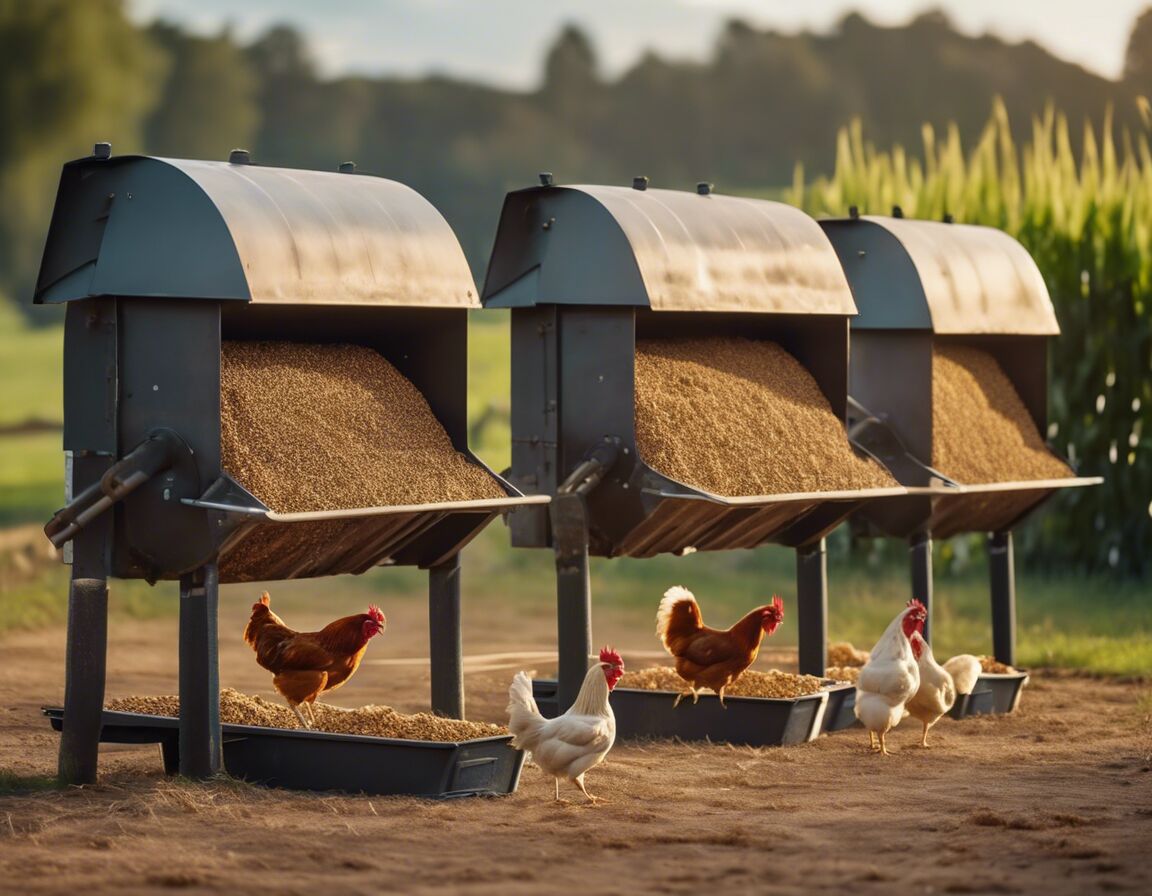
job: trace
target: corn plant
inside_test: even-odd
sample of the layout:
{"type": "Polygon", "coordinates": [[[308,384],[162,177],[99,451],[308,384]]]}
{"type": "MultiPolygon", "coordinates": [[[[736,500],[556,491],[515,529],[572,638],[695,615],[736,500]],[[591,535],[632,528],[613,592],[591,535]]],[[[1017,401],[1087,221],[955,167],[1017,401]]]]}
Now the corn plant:
{"type": "Polygon", "coordinates": [[[1030,139],[1021,146],[1014,141],[1005,108],[999,101],[975,145],[965,148],[954,125],[941,134],[925,124],[918,155],[898,146],[880,150],[866,140],[859,120],[839,131],[834,174],[808,183],[798,165],[788,200],[816,214],[844,215],[853,204],[864,213],[886,213],[897,204],[907,216],[937,220],[950,213],[956,221],[999,227],[1018,239],[1034,257],[1048,285],[1062,330],[1051,349],[1050,444],[1083,474],[1104,476],[1102,487],[1070,490],[1054,499],[1048,511],[1022,530],[1018,547],[1025,562],[1070,564],[1142,577],[1152,572],[1152,223],[1152,113],[1146,100],[1140,99],[1144,130],[1116,134],[1109,114],[1098,131],[1086,124],[1079,152],[1074,150],[1070,122],[1052,107],[1033,121],[1030,139]]]}

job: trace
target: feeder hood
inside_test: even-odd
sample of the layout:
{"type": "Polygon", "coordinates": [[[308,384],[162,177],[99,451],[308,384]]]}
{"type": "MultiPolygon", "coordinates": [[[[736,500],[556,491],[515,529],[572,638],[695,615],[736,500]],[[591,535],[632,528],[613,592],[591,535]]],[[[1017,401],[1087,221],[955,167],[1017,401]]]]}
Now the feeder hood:
{"type": "Polygon", "coordinates": [[[532,188],[507,194],[482,298],[488,307],[523,307],[551,304],[648,307],[656,311],[701,311],[854,316],[856,309],[837,256],[816,222],[798,209],[773,201],[666,190],[584,185],[532,188]]]}
{"type": "Polygon", "coordinates": [[[202,299],[275,304],[407,306],[454,308],[480,307],[471,274],[456,237],[438,211],[413,189],[383,178],[353,174],[261,167],[257,165],[130,156],[102,159],[94,156],[65,164],[34,298],[36,303],[59,303],[96,296],[202,299]]]}
{"type": "Polygon", "coordinates": [[[843,265],[861,314],[852,320],[852,330],[921,329],[940,335],[997,335],[1050,336],[1060,331],[1045,283],[1033,259],[1020,243],[1005,233],[989,227],[866,215],[858,219],[840,219],[821,222],[843,265]]]}

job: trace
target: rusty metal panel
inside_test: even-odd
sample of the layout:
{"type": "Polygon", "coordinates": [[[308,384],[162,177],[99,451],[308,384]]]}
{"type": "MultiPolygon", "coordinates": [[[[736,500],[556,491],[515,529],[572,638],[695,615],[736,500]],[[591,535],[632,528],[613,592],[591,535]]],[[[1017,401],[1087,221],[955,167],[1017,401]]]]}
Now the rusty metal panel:
{"type": "Polygon", "coordinates": [[[853,315],[856,309],[841,266],[827,238],[813,219],[798,209],[774,201],[656,189],[641,190],[610,186],[578,185],[536,188],[509,194],[501,219],[484,294],[485,303],[497,308],[540,304],[643,305],[659,311],[737,311],[783,314],[853,315]]]}
{"type": "Polygon", "coordinates": [[[60,302],[97,295],[249,301],[259,303],[337,305],[379,305],[466,308],[480,307],[477,292],[461,248],[449,225],[430,203],[412,189],[384,178],[345,173],[269,168],[247,164],[125,156],[108,159],[83,159],[65,165],[36,293],[36,302],[60,302]]]}
{"type": "MultiPolygon", "coordinates": [[[[861,219],[884,228],[900,242],[915,267],[931,317],[933,331],[938,334],[983,334],[1058,335],[1059,328],[1044,280],[1033,259],[1021,244],[1004,232],[990,227],[875,216],[861,219]]],[[[863,305],[864,299],[858,295],[857,300],[863,305]]]]}

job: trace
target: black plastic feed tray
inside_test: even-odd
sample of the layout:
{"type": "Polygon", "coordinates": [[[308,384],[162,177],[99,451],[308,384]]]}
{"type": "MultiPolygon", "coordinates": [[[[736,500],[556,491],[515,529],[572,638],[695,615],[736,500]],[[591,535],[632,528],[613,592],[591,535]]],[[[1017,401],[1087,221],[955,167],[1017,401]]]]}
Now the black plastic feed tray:
{"type": "MultiPolygon", "coordinates": [[[[418,741],[224,724],[223,729],[223,760],[227,774],[253,783],[296,790],[339,791],[377,795],[406,795],[436,798],[513,793],[517,787],[524,754],[510,747],[510,735],[457,742],[418,741]]],[[[101,741],[109,743],[160,743],[166,771],[174,774],[179,765],[179,722],[177,718],[122,712],[104,711],[101,741]]],[[[62,731],[64,711],[60,708],[43,709],[55,730],[62,731]]]]}
{"type": "MultiPolygon", "coordinates": [[[[829,704],[829,691],[824,691],[792,699],[775,699],[725,696],[726,709],[713,694],[702,694],[695,705],[687,698],[673,708],[676,696],[673,692],[623,688],[612,690],[610,700],[616,719],[618,740],[645,738],[713,741],[752,746],[785,746],[814,740],[823,730],[823,720],[829,704]]],[[[555,680],[533,680],[533,693],[541,713],[548,718],[558,714],[555,680]]]]}
{"type": "Polygon", "coordinates": [[[856,696],[856,688],[853,684],[845,682],[839,682],[833,687],[828,689],[828,705],[824,715],[822,731],[826,732],[843,730],[860,725],[854,711],[856,696]]]}
{"type": "Polygon", "coordinates": [[[967,716],[1010,713],[1018,708],[1024,685],[1029,681],[1029,673],[1019,670],[1013,673],[982,673],[972,693],[959,696],[956,703],[948,715],[955,719],[961,719],[967,716]]]}

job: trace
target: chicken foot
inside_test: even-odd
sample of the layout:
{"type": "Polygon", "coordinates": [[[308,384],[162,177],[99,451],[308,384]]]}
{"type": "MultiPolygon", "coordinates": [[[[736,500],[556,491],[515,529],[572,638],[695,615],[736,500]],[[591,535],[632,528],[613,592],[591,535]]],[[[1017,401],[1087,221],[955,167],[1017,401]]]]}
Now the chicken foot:
{"type": "Polygon", "coordinates": [[[589,800],[589,804],[594,804],[605,801],[601,798],[593,795],[588,792],[585,786],[583,773],[582,773],[573,779],[583,794],[589,800]]]}
{"type": "Polygon", "coordinates": [[[924,722],[923,727],[922,739],[919,746],[926,749],[930,747],[927,743],[927,735],[930,727],[930,723],[924,722]]]}
{"type": "Polygon", "coordinates": [[[698,701],[698,690],[693,687],[689,687],[689,689],[678,694],[672,708],[676,708],[684,697],[690,695],[692,696],[694,706],[698,701]]]}

